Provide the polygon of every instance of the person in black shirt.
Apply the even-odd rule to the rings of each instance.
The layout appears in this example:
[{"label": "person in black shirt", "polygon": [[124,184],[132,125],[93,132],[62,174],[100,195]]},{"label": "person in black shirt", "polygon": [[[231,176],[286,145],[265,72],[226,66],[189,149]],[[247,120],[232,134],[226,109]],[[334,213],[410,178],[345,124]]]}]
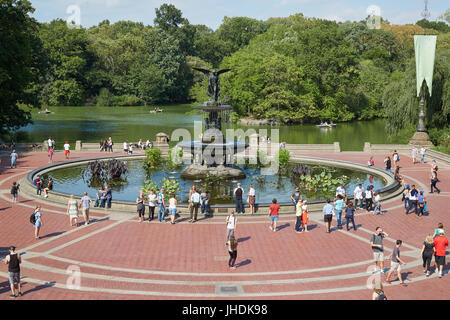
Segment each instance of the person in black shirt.
[{"label": "person in black shirt", "polygon": [[[13,293],[9,296],[12,298],[16,298],[18,296],[22,296],[20,280],[20,267],[21,259],[20,255],[15,252],[16,248],[12,245],[9,249],[10,254],[5,257],[4,263],[8,265],[8,273],[11,291]],[[17,284],[17,295],[16,293],[15,284]]]},{"label": "person in black shirt", "polygon": [[385,160],[384,161],[386,167],[385,170],[391,172],[392,174],[391,167],[391,160],[389,156],[386,156]]},{"label": "person in black shirt", "polygon": [[11,190],[10,192],[13,198],[12,197],[12,202],[15,203],[17,202],[18,197],[18,193],[20,185],[18,184],[16,183],[18,182],[13,182],[13,186],[12,184]]},{"label": "person in black shirt", "polygon": [[435,252],[435,248],[432,235],[428,235],[424,241],[421,253],[423,261],[423,267],[427,277],[431,274],[431,270],[430,266],[432,258]]},{"label": "person in black shirt", "polygon": [[241,187],[241,184],[239,183],[238,182],[237,187],[234,191],[235,198],[236,204],[236,212],[237,214],[244,213],[243,202],[243,195],[244,191]]}]

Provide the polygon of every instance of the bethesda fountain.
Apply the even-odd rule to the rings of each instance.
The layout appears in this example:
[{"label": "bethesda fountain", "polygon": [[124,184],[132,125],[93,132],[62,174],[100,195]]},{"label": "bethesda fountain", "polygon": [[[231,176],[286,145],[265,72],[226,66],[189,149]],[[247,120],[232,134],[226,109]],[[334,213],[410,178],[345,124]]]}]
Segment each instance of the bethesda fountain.
[{"label": "bethesda fountain", "polygon": [[192,156],[193,163],[182,172],[181,177],[187,179],[201,179],[210,176],[216,176],[224,178],[233,178],[238,179],[245,178],[245,173],[238,167],[234,163],[234,155],[239,152],[243,152],[249,146],[245,142],[233,141],[226,141],[222,132],[222,123],[230,118],[233,107],[229,105],[222,105],[218,100],[220,92],[220,85],[219,75],[226,72],[230,71],[230,69],[210,70],[199,68],[193,68],[204,73],[208,79],[208,84],[207,95],[212,98],[203,105],[196,106],[195,109],[201,110],[204,128],[204,131],[199,140],[189,141],[183,141],[177,144],[178,147],[182,148],[184,153]]}]

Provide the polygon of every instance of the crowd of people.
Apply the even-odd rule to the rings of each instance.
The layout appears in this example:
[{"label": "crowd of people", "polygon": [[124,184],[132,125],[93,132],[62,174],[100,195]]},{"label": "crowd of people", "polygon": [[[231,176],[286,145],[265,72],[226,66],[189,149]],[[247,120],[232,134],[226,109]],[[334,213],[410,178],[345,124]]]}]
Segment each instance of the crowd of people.
[{"label": "crowd of people", "polygon": [[[349,200],[345,187],[342,183],[335,191],[335,197],[327,199],[322,210],[327,233],[332,233],[331,222],[336,216],[337,230],[343,229],[344,224],[347,232],[352,228],[356,232],[355,215],[358,210],[365,210],[373,215],[382,214],[380,190],[374,190],[374,186],[370,184],[365,187],[359,183],[353,191],[353,200]],[[160,191],[150,190],[147,196],[141,190],[136,200],[139,222],[145,221],[145,212],[148,205],[148,222],[154,220],[155,210],[158,210],[158,221],[175,224],[178,214],[177,207],[179,203],[174,193],[168,194],[163,187]],[[385,170],[394,174],[394,179],[405,187],[402,196],[406,215],[412,210],[420,217],[427,211],[427,201],[424,190],[417,190],[415,185],[406,184],[400,173],[400,157],[396,149],[391,156],[386,156],[384,160]],[[433,234],[426,235],[421,252],[424,272],[428,277],[433,272],[431,266],[432,257],[435,256],[435,269],[442,278],[445,264],[445,251],[448,244],[443,224],[439,223]],[[111,208],[112,189],[107,185],[99,188],[93,201],[85,191],[82,197],[78,202],[72,194],[67,204],[70,227],[80,226],[78,220],[80,211],[86,226],[90,223],[89,210],[93,202],[95,207]],[[233,192],[236,207],[226,218],[226,245],[230,257],[228,263],[229,269],[236,269],[237,247],[236,233],[238,221],[237,215],[245,213],[244,208],[245,191],[239,182]],[[189,223],[195,223],[198,218],[198,211],[206,217],[211,216],[210,197],[209,191],[193,185],[188,196]],[[302,194],[298,186],[289,197],[293,204],[296,219],[294,229],[296,233],[308,232],[308,201]],[[378,226],[369,241],[373,254],[375,272],[385,273],[383,239],[389,235]],[[12,296],[21,295],[20,282],[20,258],[15,251],[15,247],[10,247],[10,253],[5,260],[9,267]],[[401,255],[402,240],[397,240],[393,252],[386,258],[392,262],[385,278],[386,283],[391,283],[391,277],[396,271],[399,282],[404,285],[401,272],[401,266],[406,264]],[[273,232],[278,231],[277,224],[281,207],[275,197],[267,212],[270,220],[269,229]],[[47,199],[49,191],[53,190],[53,180],[50,176],[46,188],[38,174],[33,182],[38,197],[43,193]],[[40,231],[43,225],[41,207],[37,205],[30,220],[35,228],[35,239],[40,239]],[[437,186],[438,178],[438,167],[435,160],[431,161],[430,177],[431,193],[440,191]],[[142,150],[153,147],[151,140],[143,143],[141,138],[136,145],[124,141],[123,150],[128,154],[133,154],[133,145]],[[246,197],[250,215],[255,214],[256,189],[250,184]],[[425,163],[426,148],[412,148],[412,160],[414,165],[419,162],[417,158],[420,153],[420,163]],[[12,203],[17,202],[20,186],[17,182],[13,182],[11,187]],[[386,299],[382,285],[374,288],[373,300]],[[100,150],[112,152],[113,143],[111,138],[100,143]],[[48,138],[49,162],[51,162],[55,145],[54,139]],[[11,168],[15,167],[18,156],[14,149],[11,155]],[[67,141],[64,146],[66,159],[70,157],[70,146]],[[371,167],[375,166],[374,158],[370,157],[366,164]],[[168,214],[170,219],[165,221]],[[14,289],[17,283],[18,289]]]}]

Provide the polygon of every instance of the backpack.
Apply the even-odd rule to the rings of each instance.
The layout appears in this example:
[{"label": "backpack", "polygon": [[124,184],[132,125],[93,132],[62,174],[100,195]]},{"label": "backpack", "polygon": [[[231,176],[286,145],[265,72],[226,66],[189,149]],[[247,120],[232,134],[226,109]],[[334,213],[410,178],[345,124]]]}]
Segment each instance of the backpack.
[{"label": "backpack", "polygon": [[35,212],[33,212],[30,217],[30,223],[32,223],[34,225],[36,222]]},{"label": "backpack", "polygon": [[235,191],[236,198],[242,198],[242,196],[243,192],[241,188],[237,188],[236,193]]}]

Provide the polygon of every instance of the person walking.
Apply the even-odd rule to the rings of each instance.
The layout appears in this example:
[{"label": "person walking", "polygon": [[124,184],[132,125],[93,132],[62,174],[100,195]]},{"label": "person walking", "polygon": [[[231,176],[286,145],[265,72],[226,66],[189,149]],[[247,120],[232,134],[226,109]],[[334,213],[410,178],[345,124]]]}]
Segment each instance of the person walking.
[{"label": "person walking", "polygon": [[153,220],[154,218],[155,206],[156,208],[157,202],[157,196],[154,191],[155,190],[150,190],[148,197],[149,214],[149,218],[148,220],[149,222]]},{"label": "person walking", "polygon": [[250,214],[253,215],[255,211],[255,206],[256,192],[252,184],[250,184],[249,189],[248,195],[247,198],[247,202],[249,203],[250,209]]},{"label": "person walking", "polygon": [[128,154],[128,142],[126,141],[124,141],[123,146],[123,150],[125,154]]},{"label": "person walking", "polygon": [[171,224],[175,224],[176,213],[177,211],[177,206],[178,202],[176,198],[174,193],[172,193],[170,198],[169,201],[169,210],[171,222]]},{"label": "person walking", "polygon": [[394,150],[394,154],[393,152],[392,157],[394,164],[394,169],[397,168],[398,164],[400,160],[399,154],[398,154],[397,150]]},{"label": "person walking", "polygon": [[78,215],[78,206],[77,202],[74,198],[74,197],[73,193],[70,197],[69,201],[68,199],[67,209],[67,213],[69,214],[71,228],[72,226],[73,228],[74,224],[73,222],[75,221],[75,226],[78,226],[78,221],[77,223]]},{"label": "person walking", "polygon": [[416,146],[413,146],[411,153],[412,157],[413,164],[416,164],[416,159],[418,154],[418,150]]},{"label": "person walking", "polygon": [[373,196],[372,185],[369,185],[366,190],[365,193],[365,205],[367,212],[369,212],[373,210],[372,206],[373,204]]},{"label": "person walking", "polygon": [[426,203],[427,202],[425,197],[424,195],[424,191],[420,191],[419,193],[418,200],[418,205],[419,209],[418,216],[422,216],[424,212]]},{"label": "person walking", "polygon": [[18,182],[13,182],[10,192],[12,196],[12,202],[15,203],[17,202],[19,189],[20,185],[18,184],[16,183]]},{"label": "person walking", "polygon": [[397,271],[398,278],[400,282],[401,285],[405,285],[405,284],[402,278],[401,271],[401,265],[405,265],[406,264],[400,257],[400,248],[402,244],[402,240],[396,240],[396,245],[393,250],[392,254],[387,259],[391,258],[391,265],[390,269],[387,274],[386,278],[386,282],[390,284],[391,283],[390,278],[393,272]]},{"label": "person walking", "polygon": [[[375,273],[379,270],[383,273],[384,275],[384,257],[383,238],[388,236],[388,234],[384,232],[383,231],[381,227],[376,227],[376,229],[375,233],[371,235],[370,241],[370,245],[372,249],[373,253],[375,268]],[[378,268],[378,264],[380,266],[380,270]]]},{"label": "person walking", "polygon": [[342,230],[341,221],[342,214],[344,202],[343,197],[341,194],[338,194],[334,202],[336,218],[337,218],[337,228]]},{"label": "person walking", "polygon": [[237,257],[237,249],[238,243],[234,236],[235,235],[232,235],[227,243],[228,247],[228,252],[230,256],[228,263],[230,269],[236,269],[235,264]]},{"label": "person walking", "polygon": [[15,150],[14,149],[10,155],[11,161],[11,169],[16,167],[17,160],[19,156],[18,155]]},{"label": "person walking", "polygon": [[386,156],[384,160],[385,166],[385,170],[391,173],[392,173],[391,166],[391,160],[389,156]]},{"label": "person walking", "polygon": [[106,185],[105,187],[105,191],[104,198],[106,202],[107,206],[108,210],[109,209],[111,208],[112,194],[112,189],[108,186],[110,185]]},{"label": "person walking", "polygon": [[85,193],[84,191],[83,196],[80,200],[80,202],[79,207],[81,208],[83,217],[85,222],[85,226],[89,224],[89,213],[90,205],[92,200],[91,199],[88,195],[86,191]]},{"label": "person walking", "polygon": [[302,212],[303,214],[302,207],[302,202],[298,201],[296,205],[296,218],[295,231],[296,233],[300,233],[301,232],[300,230],[302,222]]},{"label": "person walking", "polygon": [[191,203],[190,212],[190,221],[188,221],[194,223],[198,220],[197,219],[198,210],[200,206],[200,202],[201,198],[199,192],[198,194],[197,190],[194,190],[194,192],[191,197],[190,199]]},{"label": "person walking", "polygon": [[378,190],[373,193],[374,197],[374,202],[375,206],[373,211],[373,215],[377,214],[382,214],[381,205],[381,199],[380,190]]},{"label": "person walking", "polygon": [[54,145],[52,140],[50,136],[47,141],[48,147],[48,149],[53,148],[54,148]]},{"label": "person walking", "polygon": [[242,188],[240,183],[239,182],[233,193],[235,197],[236,207],[236,213],[238,214],[242,214],[244,213],[243,200],[242,200],[244,192],[243,188]]},{"label": "person walking", "polygon": [[49,162],[49,163],[53,163],[53,155],[54,153],[53,148],[49,148],[48,152]]},{"label": "person walking", "polygon": [[144,221],[145,213],[145,199],[142,189],[139,193],[139,195],[136,200],[137,206],[137,210],[139,218],[139,222],[143,222]]},{"label": "person walking", "polygon": [[418,214],[418,192],[415,187],[415,185],[412,185],[409,194],[409,206],[407,210],[406,209],[406,214],[409,214],[409,212],[414,206],[414,210],[415,214]]},{"label": "person walking", "polygon": [[63,147],[64,147],[65,152],[65,156],[66,160],[68,160],[70,155],[70,146],[68,141],[66,141]]},{"label": "person walking", "polygon": [[431,174],[431,189],[430,193],[434,193],[434,191],[435,189],[437,193],[440,194],[440,189],[438,189],[436,185],[439,180],[438,180],[436,171],[432,171]]},{"label": "person walking", "polygon": [[43,189],[44,193],[44,198],[48,198],[48,191],[52,191],[53,189],[53,181],[52,177],[49,177],[49,180],[47,184],[47,185],[48,186]]},{"label": "person walking", "polygon": [[293,202],[294,206],[295,210],[299,201],[302,201],[302,198],[299,187],[296,187],[294,192],[292,193],[291,198],[292,203]]},{"label": "person walking", "polygon": [[404,206],[405,212],[409,206],[409,202],[410,186],[411,185],[407,184],[406,183],[405,188],[402,194],[402,199],[404,202]]},{"label": "person walking", "polygon": [[324,217],[324,221],[326,225],[326,233],[330,233],[331,231],[331,226],[332,218],[335,213],[333,205],[331,204],[332,200],[333,199],[327,199],[327,203],[323,208]]},{"label": "person walking", "polygon": [[362,184],[358,184],[358,185],[354,190],[354,209],[357,210],[358,208],[358,202],[359,204],[359,208],[363,209],[363,194],[364,190],[363,189]]},{"label": "person walking", "polygon": [[435,260],[437,265],[439,268],[439,277],[440,279],[443,275],[443,268],[446,264],[445,260],[446,256],[446,248],[448,245],[448,239],[444,236],[444,232],[443,230],[439,230],[439,234],[438,236],[434,238],[435,256]]},{"label": "person walking", "polygon": [[426,237],[421,250],[421,255],[423,260],[423,264],[424,272],[428,278],[429,275],[430,277],[431,271],[431,266],[430,268],[432,258],[435,253],[435,248],[433,240],[433,236],[431,234]]},{"label": "person walking", "polygon": [[356,226],[354,221],[354,217],[355,209],[353,206],[353,202],[351,200],[348,204],[347,208],[345,209],[346,227],[347,231],[349,231],[349,223],[351,222],[353,226],[354,231],[357,231]]},{"label": "person walking", "polygon": [[237,218],[234,213],[234,210],[231,210],[230,214],[226,219],[227,226],[226,241],[227,243],[230,239],[230,237],[235,237],[235,233],[237,224]]},{"label": "person walking", "polygon": [[158,196],[158,207],[159,205],[158,218],[159,222],[163,222],[165,221],[164,216],[165,218],[165,212],[166,208],[165,201],[165,190],[166,189],[162,188],[159,193]]},{"label": "person walking", "polygon": [[[9,254],[5,258],[4,262],[8,267],[8,276],[10,285],[11,293],[10,298],[15,298],[23,295],[21,291],[20,272],[20,265],[22,261],[20,255],[16,251],[16,246],[10,246],[9,250]],[[16,289],[16,284],[17,286],[17,292]]]},{"label": "person walking", "polygon": [[422,163],[426,162],[425,161],[425,157],[426,149],[423,145],[420,149],[421,164]]},{"label": "person walking", "polygon": [[43,220],[42,219],[42,213],[40,212],[41,208],[38,204],[35,208],[34,213],[34,219],[35,235],[35,239],[40,239],[39,235],[41,227],[42,227]]},{"label": "person walking", "polygon": [[269,229],[275,232],[277,231],[276,226],[277,226],[277,222],[279,217],[279,213],[280,207],[277,203],[277,199],[275,197],[272,201],[272,203],[269,208],[269,216],[271,220],[271,225],[270,223]]}]

